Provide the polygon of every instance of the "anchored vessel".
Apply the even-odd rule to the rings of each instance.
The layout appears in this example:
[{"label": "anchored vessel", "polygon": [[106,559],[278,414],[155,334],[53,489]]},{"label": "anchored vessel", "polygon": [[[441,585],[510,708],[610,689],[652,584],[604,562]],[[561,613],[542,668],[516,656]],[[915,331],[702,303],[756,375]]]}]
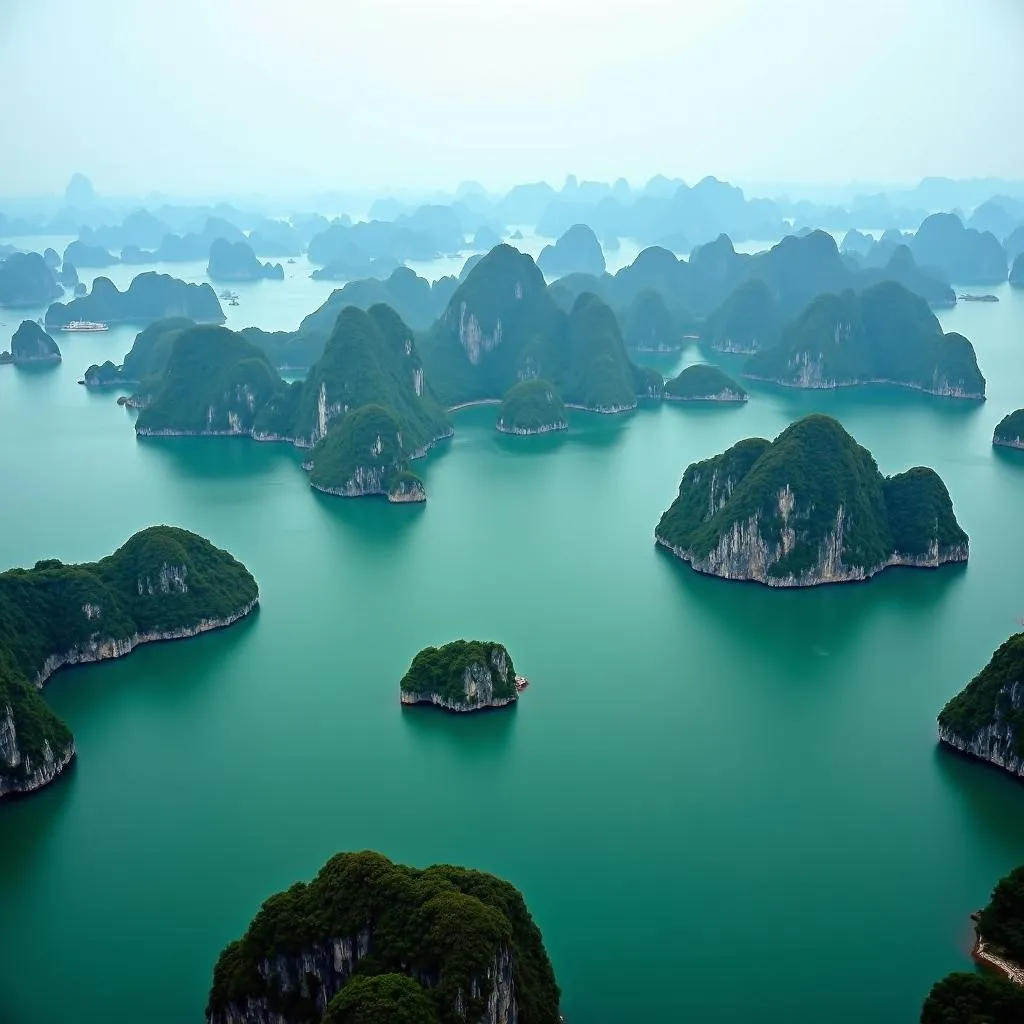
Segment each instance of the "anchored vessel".
[{"label": "anchored vessel", "polygon": [[110,330],[107,323],[87,321],[76,321],[67,322],[60,330],[67,332],[97,332]]}]

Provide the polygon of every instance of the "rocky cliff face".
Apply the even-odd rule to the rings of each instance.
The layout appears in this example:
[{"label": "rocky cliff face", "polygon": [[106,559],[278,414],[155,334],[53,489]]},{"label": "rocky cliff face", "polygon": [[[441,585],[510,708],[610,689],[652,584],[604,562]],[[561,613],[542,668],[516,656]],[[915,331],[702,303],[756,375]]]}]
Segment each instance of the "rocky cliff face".
[{"label": "rocky cliff face", "polygon": [[[247,997],[241,1005],[229,1004],[225,1009],[207,1012],[207,1024],[288,1024],[291,1018],[274,1006],[289,999],[299,998],[310,1001],[322,1015],[328,1003],[351,977],[359,961],[373,951],[373,929],[368,926],[353,935],[314,945],[295,955],[280,955],[262,960],[258,967],[260,977],[282,998],[271,1000],[267,995]],[[504,946],[499,948],[483,976],[472,978],[467,992],[459,989],[454,1002],[455,1012],[469,1024],[518,1024],[519,1016],[514,979],[514,958],[511,950]],[[486,1009],[483,1015],[470,1022],[466,1017],[468,999],[480,998],[484,990],[489,990]],[[426,988],[432,988],[440,982],[440,976],[412,967],[407,973]]]},{"label": "rocky cliff face", "polygon": [[461,693],[458,697],[431,691],[401,690],[401,700],[403,704],[429,703],[455,712],[466,712],[496,707],[503,707],[516,702],[518,695],[515,684],[515,674],[506,650],[499,645],[495,645],[486,659],[478,658],[466,666],[461,673]]},{"label": "rocky cliff face", "polygon": [[[61,749],[55,751],[47,740],[43,746],[42,757],[34,761],[20,749],[13,710],[9,704],[0,708],[0,798],[13,793],[28,793],[39,789],[51,782],[70,764],[76,754],[73,740]],[[10,773],[17,769],[17,778]]]},{"label": "rocky cliff face", "polygon": [[941,742],[961,752],[992,764],[1018,777],[1024,777],[1024,757],[1017,750],[1018,738],[1012,719],[1019,718],[1024,707],[1024,683],[1013,682],[999,689],[993,712],[993,721],[969,734],[963,736],[947,726],[940,725],[938,735]]},{"label": "rocky cliff face", "polygon": [[61,361],[61,353],[55,341],[34,321],[24,320],[13,336],[11,342],[11,359],[16,364],[43,363],[57,363]]},{"label": "rocky cliff face", "polygon": [[[818,555],[813,565],[798,574],[772,575],[771,568],[793,550],[797,537],[791,521],[795,522],[793,491],[787,486],[777,495],[780,528],[766,531],[760,512],[734,524],[721,535],[716,546],[704,557],[674,544],[656,533],[655,541],[689,564],[698,572],[733,580],[758,582],[772,587],[789,588],[866,580],[886,568],[896,566],[935,568],[943,564],[968,561],[968,544],[943,546],[933,537],[924,555],[910,555],[894,552],[884,561],[869,567],[845,564],[843,559],[848,522],[845,507],[839,506],[832,529],[826,533],[818,548]],[[712,479],[710,509],[715,510],[727,501],[732,488],[732,481],[728,479],[720,489]]]},{"label": "rocky cliff face", "polygon": [[[482,355],[498,347],[502,340],[502,323],[500,318],[496,320],[493,329],[489,331],[483,330],[475,313],[467,310],[467,303],[461,302],[459,309],[459,325],[458,330],[459,342],[465,350],[471,364],[478,365]],[[517,285],[518,291],[515,298],[521,297],[521,286]]]}]

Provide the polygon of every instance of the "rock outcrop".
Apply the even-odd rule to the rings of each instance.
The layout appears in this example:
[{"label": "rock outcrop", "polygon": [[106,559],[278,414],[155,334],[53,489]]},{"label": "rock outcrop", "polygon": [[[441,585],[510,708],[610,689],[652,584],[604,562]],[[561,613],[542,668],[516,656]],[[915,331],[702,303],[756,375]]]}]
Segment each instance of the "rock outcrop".
[{"label": "rock outcrop", "polygon": [[546,276],[555,278],[575,273],[581,273],[599,275],[605,271],[605,260],[601,246],[592,228],[585,224],[574,224],[555,243],[544,247],[537,259],[537,265]]},{"label": "rock outcrop", "polygon": [[[206,1013],[207,1024],[306,1024],[319,1022],[415,1020],[424,1024],[558,1024],[559,992],[541,937],[517,889],[493,876],[448,865],[437,865],[422,871],[397,865],[374,852],[340,854],[329,860],[310,884],[300,883],[266,900],[244,936],[226,947],[216,965]],[[397,1011],[412,1002],[417,1007],[414,1017]]]},{"label": "rock outcrop", "polygon": [[941,742],[959,751],[1000,768],[1016,777],[1024,777],[1024,632],[1011,637],[995,652],[987,666],[955,697],[948,702],[939,715],[939,738]]},{"label": "rock outcrop", "polygon": [[873,383],[893,384],[946,397],[984,399],[986,382],[979,369],[972,344],[960,334],[944,332],[925,301],[895,282],[887,281],[860,292],[816,297],[784,330],[780,344],[753,354],[744,368],[747,376],[793,387],[827,389]]},{"label": "rock outcrop", "polygon": [[993,444],[998,446],[1022,449],[1024,445],[1024,409],[1019,409],[1005,416],[996,427],[993,436]]},{"label": "rock outcrop", "polygon": [[747,401],[748,397],[746,390],[715,366],[708,364],[695,364],[685,368],[674,378],[665,383],[664,398],[669,401],[691,402],[695,401],[708,402],[741,403]]},{"label": "rock outcrop", "polygon": [[564,403],[552,385],[540,378],[517,383],[506,394],[501,403],[496,422],[496,429],[502,433],[524,436],[567,430],[568,426]]},{"label": "rock outcrop", "polygon": [[677,496],[656,529],[656,541],[698,571],[728,579],[754,581],[773,587],[800,587],[864,580],[891,566],[936,567],[968,558],[968,538],[957,522],[944,484],[932,470],[921,467],[884,479],[869,452],[858,445],[835,419],[815,414],[793,424],[772,443],[758,437],[741,441],[723,454],[687,468]]},{"label": "rock outcrop", "polygon": [[518,699],[517,677],[509,654],[502,645],[490,642],[458,640],[438,648],[428,647],[418,653],[399,686],[402,705],[426,703],[457,712],[467,712],[510,705]]},{"label": "rock outcrop", "polygon": [[245,241],[230,242],[222,238],[217,238],[211,244],[207,268],[207,274],[212,281],[223,282],[252,281],[264,279],[284,280],[284,272],[281,264],[261,263],[257,258],[251,246]]},{"label": "rock outcrop", "polygon": [[127,323],[148,324],[158,320],[174,317],[186,317],[198,323],[224,323],[225,317],[219,301],[211,285],[190,283],[157,272],[145,272],[134,277],[127,290],[122,293],[107,277],[96,277],[89,294],[66,303],[56,301],[46,310],[45,323],[48,328],[59,328],[74,320],[88,320],[110,323]]},{"label": "rock outcrop", "polygon": [[11,338],[11,361],[15,364],[31,364],[60,363],[61,353],[55,341],[34,321],[24,320]]},{"label": "rock outcrop", "polygon": [[59,297],[63,292],[52,271],[38,252],[23,253],[17,252],[0,259],[0,306],[13,308],[39,306]]}]

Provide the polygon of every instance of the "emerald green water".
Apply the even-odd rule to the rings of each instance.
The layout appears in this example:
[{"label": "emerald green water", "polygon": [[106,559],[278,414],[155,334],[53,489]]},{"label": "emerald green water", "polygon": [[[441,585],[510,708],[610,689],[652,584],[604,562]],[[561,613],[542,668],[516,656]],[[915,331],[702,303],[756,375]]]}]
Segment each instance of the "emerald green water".
[{"label": "emerald green water", "polygon": [[[1024,859],[1024,786],[936,749],[935,715],[1024,616],[1023,456],[991,450],[993,424],[1024,401],[1024,295],[1003,287],[999,306],[960,306],[943,320],[975,341],[991,398],[977,407],[886,389],[813,394],[758,388],[746,408],[658,408],[615,419],[575,414],[568,437],[520,440],[494,434],[492,408],[457,413],[455,438],[425,461],[426,508],[316,496],[289,448],[228,439],[135,440],[130,412],[74,383],[88,363],[124,354],[133,332],[60,337],[65,363],[41,374],[0,367],[0,566],[97,558],[149,523],[179,523],[232,550],[260,580],[262,607],[246,624],[192,641],[145,647],[122,661],[57,674],[46,695],[76,733],[80,760],[68,778],[31,799],[0,807],[0,1019],[6,1024],[171,1024],[201,1020],[213,962],[267,895],[311,874],[336,850],[371,848],[417,866],[447,860],[496,872],[521,888],[546,940],[562,988],[568,1024],[672,1020],[719,1024],[912,1023],[928,986],[947,970],[968,968],[969,918],[1000,875]],[[770,435],[812,409],[836,414],[888,473],[925,463],[942,473],[973,546],[967,568],[890,572],[867,584],[787,593],[700,577],[654,548],[651,534],[686,465],[752,434]],[[399,709],[397,682],[418,648],[464,635],[502,640],[533,684],[512,712],[463,718]]]}]

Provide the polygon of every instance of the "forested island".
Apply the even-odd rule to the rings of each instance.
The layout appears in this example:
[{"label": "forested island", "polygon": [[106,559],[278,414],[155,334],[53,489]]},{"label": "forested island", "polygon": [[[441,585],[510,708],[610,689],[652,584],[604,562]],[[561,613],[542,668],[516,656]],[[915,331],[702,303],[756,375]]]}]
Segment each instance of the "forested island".
[{"label": "forested island", "polygon": [[985,381],[978,367],[973,345],[960,334],[944,332],[925,301],[891,280],[871,287],[860,293],[824,294],[813,300],[798,317],[785,326],[779,344],[756,352],[747,362],[744,373],[753,378],[801,388],[834,388],[870,383],[894,384],[948,397],[978,399],[985,397]]},{"label": "forested island", "polygon": [[39,689],[60,667],[121,657],[142,643],[187,637],[228,625],[247,615],[258,601],[258,586],[244,565],[203,538],[180,528],[157,526],[138,532],[113,554],[93,563],[66,565],[55,559],[38,561],[32,569],[13,569],[0,574],[0,796],[32,792],[53,781],[75,756],[74,736],[40,696]]},{"label": "forested island", "polygon": [[931,567],[968,560],[968,537],[958,524],[946,486],[934,471],[921,466],[891,477],[882,477],[873,458],[833,418],[815,413],[792,424],[772,442],[759,438],[744,439],[722,454],[687,467],[676,499],[662,517],[655,532],[656,542],[692,566],[696,571],[732,580],[749,580],[775,587],[800,587],[864,580],[891,566]]},{"label": "forested island", "polygon": [[130,351],[124,356],[122,364],[116,365],[109,360],[100,365],[92,364],[86,369],[81,383],[90,387],[140,387],[144,381],[149,382],[150,389],[156,387],[155,379],[164,371],[174,342],[183,331],[196,326],[194,321],[184,317],[172,317],[155,321],[137,335]]},{"label": "forested island", "polygon": [[62,288],[56,281],[53,273],[40,254],[35,252],[25,253],[15,252],[0,260],[0,306],[14,308],[44,305],[62,294]]},{"label": "forested island", "polygon": [[972,957],[985,973],[957,972],[948,975],[933,986],[924,1003],[920,1018],[921,1024],[1020,1024],[1024,1019],[1024,867],[1017,867],[997,883],[986,906],[974,916],[976,936]]},{"label": "forested island", "polygon": [[441,400],[450,405],[502,397],[517,381],[533,378],[549,380],[567,404],[597,412],[612,413],[633,409],[639,397],[660,396],[662,381],[660,373],[635,366],[628,357],[614,312],[597,296],[584,292],[576,298],[569,313],[562,310],[552,297],[536,264],[530,257],[507,245],[498,245],[471,269],[450,299],[445,312],[423,340],[424,361],[431,367],[433,383]]},{"label": "forested island", "polygon": [[645,288],[637,293],[623,315],[623,335],[627,348],[642,352],[669,352],[681,350],[683,341],[681,331],[675,317],[660,292],[651,288]]},{"label": "forested island", "polygon": [[491,642],[456,640],[438,648],[428,647],[418,653],[399,685],[402,705],[427,703],[455,712],[468,712],[500,707],[515,703],[525,680],[517,676],[510,656],[504,646]]},{"label": "forested island", "polygon": [[544,247],[537,258],[537,265],[546,276],[558,278],[573,273],[581,273],[599,275],[605,272],[605,260],[601,246],[592,228],[585,224],[574,224],[555,243]]},{"label": "forested island", "polygon": [[664,396],[666,400],[683,402],[690,401],[719,402],[733,403],[746,401],[748,397],[746,390],[717,367],[709,364],[695,364],[685,368],[675,377],[665,383]]},{"label": "forested island", "polygon": [[109,363],[87,369],[83,382],[91,386],[122,386],[137,381],[137,390],[128,403],[140,409],[135,428],[139,436],[246,436],[262,441],[283,441],[311,450],[306,462],[313,488],[337,496],[385,495],[393,503],[419,502],[427,497],[422,482],[407,465],[453,431],[449,420],[429,389],[411,331],[391,308],[378,304],[366,312],[351,306],[341,310],[327,345],[303,382],[285,383],[261,350],[243,335],[221,327],[197,325],[182,319],[160,321],[141,332],[121,368]]},{"label": "forested island", "polygon": [[219,282],[253,281],[263,279],[284,280],[284,271],[281,264],[261,263],[247,241],[230,242],[222,238],[216,238],[210,246],[207,268],[207,275],[211,280]]},{"label": "forested island", "polygon": [[752,354],[764,349],[771,349],[780,342],[782,334],[782,316],[777,301],[766,283],[759,278],[754,278],[739,286],[706,320],[700,331],[701,342],[719,351],[733,353]]},{"label": "forested island", "polygon": [[985,668],[956,696],[945,705],[938,717],[940,741],[951,748],[1000,768],[1014,776],[1024,778],[1024,633],[1017,633],[998,648]]},{"label": "forested island", "polygon": [[122,292],[106,277],[97,277],[89,294],[66,303],[56,301],[46,310],[45,321],[47,328],[60,328],[75,320],[99,321],[110,324],[125,323],[146,324],[170,317],[187,317],[199,323],[221,324],[226,319],[216,294],[210,284],[187,283],[164,274],[145,272],[134,277],[127,290]]},{"label": "forested island", "polygon": [[55,341],[34,321],[24,320],[12,336],[10,351],[0,353],[0,363],[12,363],[16,365],[43,364],[52,364],[61,362],[61,353]]},{"label": "forested island", "polygon": [[435,865],[422,870],[392,863],[380,854],[368,851],[334,855],[310,883],[298,883],[266,900],[242,937],[224,948],[215,967],[206,1012],[207,1024],[476,1024],[559,1024],[560,993],[541,935],[518,890],[495,876],[451,865]]},{"label": "forested island", "polygon": [[495,428],[502,433],[524,436],[540,434],[569,429],[564,404],[554,387],[547,381],[540,379],[534,379],[519,382],[507,391],[500,406]]},{"label": "forested island", "polygon": [[993,445],[1016,448],[1024,448],[1024,409],[1019,409],[1005,416],[996,427],[994,431],[993,440]]}]

